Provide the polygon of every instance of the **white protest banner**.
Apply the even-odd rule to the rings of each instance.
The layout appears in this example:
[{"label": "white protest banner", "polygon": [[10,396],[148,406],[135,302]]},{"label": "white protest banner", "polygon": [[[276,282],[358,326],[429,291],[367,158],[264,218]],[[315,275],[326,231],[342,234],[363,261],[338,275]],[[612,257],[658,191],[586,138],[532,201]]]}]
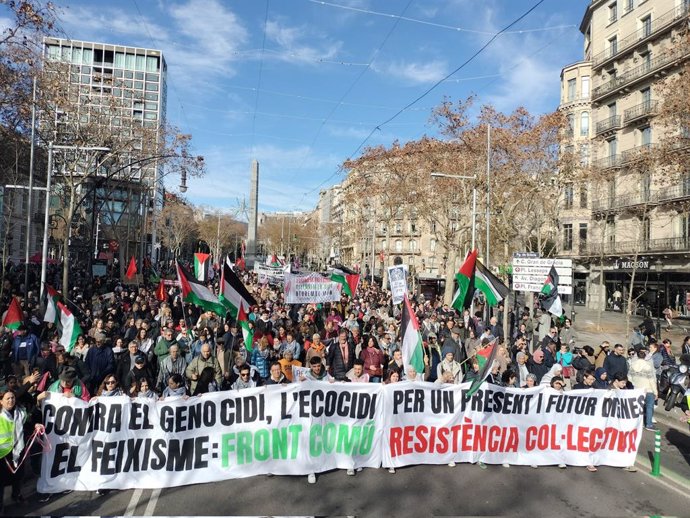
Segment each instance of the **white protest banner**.
[{"label": "white protest banner", "polygon": [[53,393],[44,405],[46,432],[52,448],[43,454],[38,490],[44,493],[53,493],[69,490],[160,488],[246,477],[263,474],[301,475],[335,469],[375,468],[380,466],[382,430],[375,427],[381,421],[380,384],[331,384],[323,382],[303,382],[289,385],[211,393],[189,399],[175,398],[163,401],[148,398],[102,397],[89,403]]},{"label": "white protest banner", "polygon": [[[257,273],[259,283],[264,284],[268,283],[271,284],[283,284],[286,268],[270,266],[256,262],[254,264],[254,272]],[[289,264],[287,269],[289,273]]]},{"label": "white protest banner", "polygon": [[384,440],[383,467],[394,467],[416,464],[443,464],[451,462],[483,462],[487,464],[542,465],[564,464],[573,466],[606,465],[621,467],[633,465],[641,438],[645,396],[642,390],[583,390],[559,392],[549,387],[538,387],[531,389],[514,389],[485,384],[468,401],[463,397],[471,384],[435,386],[425,383],[389,384],[384,392]]},{"label": "white protest banner", "polygon": [[407,270],[404,265],[388,266],[388,274],[393,304],[398,304],[402,302],[404,298],[404,295],[408,293],[407,280]]},{"label": "white protest banner", "polygon": [[607,465],[621,467],[633,465],[641,439],[645,396],[643,390],[583,390],[559,392],[547,387],[511,389],[486,384],[467,401],[463,397],[470,385],[439,385],[422,382],[404,382],[388,384],[308,382],[211,393],[188,399],[177,397],[161,401],[146,398],[100,397],[88,403],[53,393],[43,404],[45,429],[52,448],[43,453],[38,492],[53,493],[69,490],[160,488],[268,474],[301,475],[331,470],[480,461],[488,464],[543,465]]},{"label": "white protest banner", "polygon": [[332,281],[328,278],[316,273],[298,275],[296,274],[286,274],[284,289],[286,303],[291,304],[316,303],[321,303],[339,301],[341,296],[342,285]]}]

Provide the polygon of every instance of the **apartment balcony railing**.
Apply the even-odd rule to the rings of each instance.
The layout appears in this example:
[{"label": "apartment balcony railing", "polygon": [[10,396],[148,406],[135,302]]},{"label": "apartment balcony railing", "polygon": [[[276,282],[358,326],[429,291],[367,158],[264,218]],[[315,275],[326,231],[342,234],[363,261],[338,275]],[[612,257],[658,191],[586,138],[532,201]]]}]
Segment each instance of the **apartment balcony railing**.
[{"label": "apartment balcony railing", "polygon": [[675,23],[688,15],[689,9],[688,5],[681,5],[667,12],[652,20],[650,24],[644,26],[622,39],[618,41],[616,46],[608,48],[592,57],[592,66],[597,67],[609,60],[633,47],[637,44]]},{"label": "apartment balcony railing", "polygon": [[621,115],[614,115],[600,121],[596,123],[596,134],[598,135],[621,127]]},{"label": "apartment balcony railing", "polygon": [[603,255],[613,255],[643,253],[658,252],[656,253],[671,252],[685,252],[690,250],[690,237],[675,237],[643,240],[641,241],[616,241],[601,243],[588,243],[587,253],[592,256]]},{"label": "apartment balcony railing", "polygon": [[690,199],[690,179],[687,179],[678,184],[657,189],[652,191],[641,190],[637,192],[623,194],[615,196],[606,196],[592,200],[592,211],[597,212],[612,210],[611,211],[642,205],[657,205],[657,204]]},{"label": "apartment balcony railing", "polygon": [[592,165],[594,168],[603,169],[616,168],[621,166],[621,155],[615,154],[596,159],[592,161]]},{"label": "apartment balcony railing", "polygon": [[626,164],[638,160],[642,158],[652,150],[656,145],[652,143],[648,143],[637,146],[625,151],[621,155],[621,163]]},{"label": "apartment balcony railing", "polygon": [[659,101],[657,100],[648,100],[624,111],[624,119],[625,123],[629,123],[639,119],[655,115],[658,113]]},{"label": "apartment balcony railing", "polygon": [[663,53],[638,66],[631,69],[601,85],[593,89],[593,101],[627,85],[659,70],[675,62],[685,54],[682,49],[675,49]]}]

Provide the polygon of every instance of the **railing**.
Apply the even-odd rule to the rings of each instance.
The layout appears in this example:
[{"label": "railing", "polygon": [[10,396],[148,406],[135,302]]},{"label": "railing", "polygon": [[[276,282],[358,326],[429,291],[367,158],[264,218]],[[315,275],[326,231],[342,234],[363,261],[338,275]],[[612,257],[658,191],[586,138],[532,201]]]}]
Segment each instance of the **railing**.
[{"label": "railing", "polygon": [[596,123],[596,133],[600,134],[613,129],[617,128],[621,126],[621,115],[614,115]]},{"label": "railing", "polygon": [[678,49],[666,52],[638,66],[633,68],[609,81],[593,89],[593,98],[601,97],[632,82],[672,63],[682,57],[684,53],[681,49]]},{"label": "railing", "polygon": [[603,169],[620,167],[621,163],[621,156],[617,154],[600,158],[592,161],[592,166],[596,168]]},{"label": "railing", "polygon": [[621,155],[621,163],[626,164],[641,158],[656,146],[652,143],[649,143],[638,146],[637,146],[625,151]]},{"label": "railing", "polygon": [[689,7],[686,5],[682,5],[667,12],[652,20],[650,25],[642,27],[619,41],[615,48],[610,47],[599,53],[592,58],[592,63],[595,68],[610,59],[634,46],[639,42],[653,35],[661,30],[688,15]]},{"label": "railing", "polygon": [[641,190],[637,192],[623,194],[615,196],[605,196],[592,201],[592,210],[593,212],[619,209],[647,204],[651,204],[655,205],[661,203],[690,198],[690,179],[686,179],[679,184],[661,188],[651,191]]},{"label": "railing", "polygon": [[644,253],[653,252],[682,252],[690,250],[690,236],[686,237],[677,237],[653,239],[638,241],[626,241],[622,242],[618,241],[602,243],[589,243],[587,252],[591,255],[624,254]]},{"label": "railing", "polygon": [[564,99],[561,103],[561,107],[568,104],[578,102],[588,101],[592,98],[591,97],[590,95],[582,95],[582,94],[574,97],[571,99],[572,98],[568,98]]},{"label": "railing", "polygon": [[624,111],[624,119],[626,123],[627,123],[640,118],[655,114],[658,112],[659,100],[648,100]]}]

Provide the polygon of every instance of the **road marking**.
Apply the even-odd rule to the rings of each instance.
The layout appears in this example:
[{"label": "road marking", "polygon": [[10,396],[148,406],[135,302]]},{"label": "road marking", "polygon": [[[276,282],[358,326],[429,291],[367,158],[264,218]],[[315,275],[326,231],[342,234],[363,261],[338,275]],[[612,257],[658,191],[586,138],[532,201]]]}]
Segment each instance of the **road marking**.
[{"label": "road marking", "polygon": [[153,490],[150,498],[144,512],[144,516],[152,516],[155,510],[157,503],[159,497],[162,489],[158,488]]},{"label": "road marking", "polygon": [[[685,485],[687,488],[687,479],[662,466],[662,475],[659,477],[652,476],[648,470],[649,466],[645,463],[637,460],[635,464],[639,467],[638,471],[646,476],[672,490],[685,498],[690,498],[686,490],[682,489],[676,485],[677,484]],[[665,480],[665,478],[674,480],[675,484],[671,483]]]},{"label": "road marking", "polygon": [[135,489],[125,512],[124,516],[132,516],[135,514],[136,508],[143,492],[143,489]]}]

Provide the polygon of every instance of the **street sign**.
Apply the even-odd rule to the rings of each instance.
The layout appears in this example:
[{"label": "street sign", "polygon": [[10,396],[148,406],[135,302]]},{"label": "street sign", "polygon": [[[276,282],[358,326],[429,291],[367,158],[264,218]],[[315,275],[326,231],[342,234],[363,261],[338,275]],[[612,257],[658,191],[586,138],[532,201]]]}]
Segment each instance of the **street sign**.
[{"label": "street sign", "polygon": [[[546,275],[536,275],[514,274],[513,277],[513,282],[530,283],[543,285],[546,279]],[[558,285],[572,285],[572,276],[560,276],[559,274]]]},{"label": "street sign", "polygon": [[538,252],[514,252],[513,255],[513,259],[518,258],[539,258],[540,256]]},{"label": "street sign", "polygon": [[[544,281],[550,272],[550,267],[528,266],[513,266],[513,275],[523,274],[524,275],[534,275],[543,276]],[[572,268],[564,267],[557,267],[556,269],[558,276],[572,276]]]},{"label": "street sign", "polygon": [[[517,282],[513,282],[513,290],[515,291],[532,292],[539,293],[543,287],[543,283],[535,283]],[[558,293],[562,295],[568,295],[572,294],[572,286],[568,285],[563,285],[559,284],[558,289]]]},{"label": "street sign", "polygon": [[546,267],[550,268],[552,265],[558,267],[567,267],[572,268],[572,259],[564,259],[532,258],[513,258],[512,262],[513,266],[531,266]]}]

